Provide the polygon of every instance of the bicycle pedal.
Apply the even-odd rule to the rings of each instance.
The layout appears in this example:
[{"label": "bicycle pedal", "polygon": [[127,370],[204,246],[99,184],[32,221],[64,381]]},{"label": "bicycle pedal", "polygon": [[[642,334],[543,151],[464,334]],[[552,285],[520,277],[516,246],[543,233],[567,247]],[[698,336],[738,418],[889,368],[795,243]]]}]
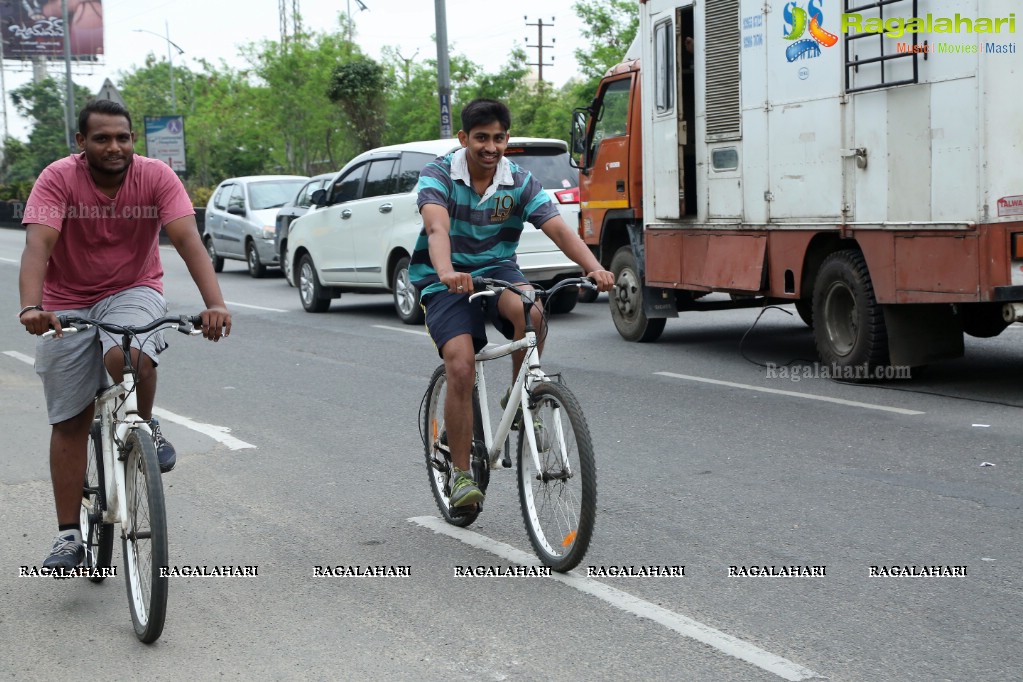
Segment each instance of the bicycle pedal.
[{"label": "bicycle pedal", "polygon": [[438,471],[446,473],[449,472],[449,467],[448,463],[444,460],[432,457],[430,461],[433,468]]}]

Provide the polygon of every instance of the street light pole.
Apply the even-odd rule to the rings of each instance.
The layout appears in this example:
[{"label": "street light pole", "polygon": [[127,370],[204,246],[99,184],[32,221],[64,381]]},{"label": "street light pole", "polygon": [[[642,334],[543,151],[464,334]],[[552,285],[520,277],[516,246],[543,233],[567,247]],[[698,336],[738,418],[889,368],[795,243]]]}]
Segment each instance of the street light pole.
[{"label": "street light pole", "polygon": [[157,36],[166,41],[168,46],[168,61],[170,80],[170,92],[172,111],[171,113],[176,114],[176,103],[175,88],[171,47],[175,48],[178,52],[179,56],[186,52],[178,45],[169,39],[169,25],[165,20],[165,27],[166,35],[162,35],[154,32],[143,29],[133,29],[133,32],[142,32]]},{"label": "street light pole", "polygon": [[75,149],[74,122],[75,112],[74,108],[73,87],[71,76],[70,30],[67,0],[62,0],[61,4],[63,27],[63,41],[66,77],[66,133],[69,150],[73,153]]}]

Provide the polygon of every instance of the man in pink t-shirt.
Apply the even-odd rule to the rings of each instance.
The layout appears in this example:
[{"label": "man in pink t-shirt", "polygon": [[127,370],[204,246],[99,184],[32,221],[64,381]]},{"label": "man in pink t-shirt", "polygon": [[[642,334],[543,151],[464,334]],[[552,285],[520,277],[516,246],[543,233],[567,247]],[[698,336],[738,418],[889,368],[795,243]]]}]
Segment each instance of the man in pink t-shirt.
[{"label": "man in pink t-shirt", "polygon": [[[130,114],[123,106],[104,99],[89,104],[79,113],[79,131],[75,136],[82,153],[53,162],[40,174],[25,207],[26,245],[22,257],[19,283],[22,308],[18,317],[28,332],[39,336],[52,327],[61,340],[39,340],[34,367],[42,379],[51,429],[50,461],[59,532],[43,567],[70,570],[85,558],[79,520],[82,482],[86,472],[86,451],[97,389],[122,380],[123,356],[115,340],[95,328],[63,338],[57,314],[68,313],[123,325],[142,325],[165,315],[159,242],[161,226],[186,264],[208,308],[201,313],[203,335],[214,342],[230,333],[231,320],[209,257],[199,237],[192,205],[177,175],[161,161],[135,156]],[[136,341],[132,351],[133,365],[138,368],[137,398],[140,417],[149,419],[163,472],[172,469],[177,455],[151,414],[155,399],[157,355],[167,347],[161,332]]]}]

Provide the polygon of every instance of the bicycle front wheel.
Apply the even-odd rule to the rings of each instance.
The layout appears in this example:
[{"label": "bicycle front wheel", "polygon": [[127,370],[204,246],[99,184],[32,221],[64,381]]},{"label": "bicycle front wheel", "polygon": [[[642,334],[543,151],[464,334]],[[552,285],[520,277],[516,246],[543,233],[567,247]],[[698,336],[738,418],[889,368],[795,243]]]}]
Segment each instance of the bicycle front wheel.
[{"label": "bicycle front wheel", "polygon": [[89,579],[94,582],[100,582],[106,577],[103,571],[111,566],[114,534],[113,524],[103,523],[102,519],[106,506],[106,492],[104,486],[104,476],[100,424],[94,421],[90,430],[87,453],[87,468],[83,489],[80,516],[80,525],[85,547],[84,567],[89,570]]},{"label": "bicycle front wheel", "polygon": [[533,429],[537,445],[539,466],[537,470],[524,430],[520,431],[518,448],[519,494],[524,523],[535,552],[544,564],[559,572],[569,571],[579,563],[587,551],[594,527],[596,508],[596,471],[590,435],[582,410],[573,394],[562,384],[543,382],[533,388],[530,395]]},{"label": "bicycle front wheel", "polygon": [[164,497],[156,449],[150,433],[135,428],[126,439],[125,484],[127,515],[122,528],[123,551],[126,567],[126,586],[136,636],[143,642],[150,643],[159,638],[164,627],[168,589],[168,579],[160,570],[168,565],[168,546]]}]

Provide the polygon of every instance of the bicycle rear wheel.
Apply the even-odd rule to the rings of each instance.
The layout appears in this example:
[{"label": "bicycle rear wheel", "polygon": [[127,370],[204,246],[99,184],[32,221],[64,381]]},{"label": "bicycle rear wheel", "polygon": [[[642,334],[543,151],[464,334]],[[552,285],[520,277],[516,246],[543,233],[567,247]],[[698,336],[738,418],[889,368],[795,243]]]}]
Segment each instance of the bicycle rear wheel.
[{"label": "bicycle rear wheel", "polygon": [[89,579],[94,582],[100,582],[106,577],[101,569],[108,569],[111,565],[114,531],[113,524],[103,523],[102,519],[106,506],[100,424],[94,420],[90,430],[87,453],[87,469],[84,482],[80,514],[80,525],[85,547],[84,567],[90,571]]},{"label": "bicycle rear wheel", "polygon": [[[444,408],[447,386],[445,369],[442,364],[434,372],[430,381],[424,414],[423,431],[426,446],[425,455],[430,486],[437,505],[446,522],[459,527],[467,527],[475,521],[480,512],[480,505],[474,505],[472,509],[465,511],[459,510],[453,511],[450,507],[450,477],[452,465],[450,454],[447,447],[444,420]],[[472,468],[477,485],[485,492],[489,481],[489,469],[485,461],[485,452],[480,453],[480,444],[484,443],[478,395],[474,387],[473,394],[473,425]]]},{"label": "bicycle rear wheel", "polygon": [[544,382],[535,386],[530,393],[530,403],[540,465],[537,471],[524,431],[520,431],[518,448],[519,494],[524,523],[535,552],[544,564],[559,572],[569,571],[579,563],[587,551],[592,536],[596,510],[596,471],[590,435],[581,408],[573,394],[562,384]]},{"label": "bicycle rear wheel", "polygon": [[122,540],[126,569],[126,582],[129,604],[136,636],[143,642],[150,643],[159,638],[164,627],[168,589],[168,578],[161,575],[161,568],[168,566],[168,548],[165,505],[160,470],[155,446],[150,433],[135,428],[126,439],[125,484],[127,515],[122,530]]}]

